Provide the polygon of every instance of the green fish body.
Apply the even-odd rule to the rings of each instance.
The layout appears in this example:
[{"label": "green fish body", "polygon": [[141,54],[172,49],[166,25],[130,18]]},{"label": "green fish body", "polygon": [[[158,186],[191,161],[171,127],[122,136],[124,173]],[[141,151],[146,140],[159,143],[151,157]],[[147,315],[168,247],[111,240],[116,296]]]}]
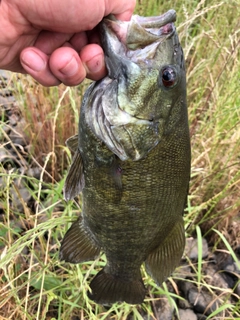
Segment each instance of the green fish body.
[{"label": "green fish body", "polygon": [[142,303],[146,294],[139,267],[144,263],[147,271],[159,286],[179,264],[185,245],[183,214],[187,196],[190,172],[190,144],[187,111],[185,70],[183,54],[174,25],[175,11],[171,10],[162,16],[148,18],[133,16],[131,22],[120,22],[110,15],[100,23],[102,41],[108,72],[108,76],[90,86],[85,94],[81,108],[78,136],[68,139],[67,144],[75,153],[66,181],[64,189],[65,200],[70,200],[82,191],[83,205],[82,214],[67,232],[61,245],[60,258],[72,264],[96,259],[102,250],[106,255],[107,264],[93,279],[90,286],[89,298],[100,304],[109,304],[119,301],[135,304]]}]

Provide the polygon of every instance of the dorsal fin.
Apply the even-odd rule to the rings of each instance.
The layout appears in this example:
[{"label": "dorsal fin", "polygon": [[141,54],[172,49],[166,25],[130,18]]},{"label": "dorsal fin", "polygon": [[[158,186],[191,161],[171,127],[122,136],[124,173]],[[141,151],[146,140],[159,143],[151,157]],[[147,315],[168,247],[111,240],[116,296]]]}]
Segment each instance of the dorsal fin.
[{"label": "dorsal fin", "polygon": [[71,152],[75,153],[77,151],[78,147],[78,134],[75,135],[66,140],[66,142],[65,142],[67,146],[70,150]]}]

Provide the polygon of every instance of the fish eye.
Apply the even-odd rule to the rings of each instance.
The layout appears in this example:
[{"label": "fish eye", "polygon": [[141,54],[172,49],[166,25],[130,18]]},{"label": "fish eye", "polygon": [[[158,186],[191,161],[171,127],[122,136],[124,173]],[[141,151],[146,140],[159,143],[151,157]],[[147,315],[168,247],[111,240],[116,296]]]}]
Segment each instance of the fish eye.
[{"label": "fish eye", "polygon": [[161,81],[164,87],[169,88],[171,88],[176,85],[178,81],[177,72],[175,68],[171,66],[166,66],[161,69],[160,74]]}]

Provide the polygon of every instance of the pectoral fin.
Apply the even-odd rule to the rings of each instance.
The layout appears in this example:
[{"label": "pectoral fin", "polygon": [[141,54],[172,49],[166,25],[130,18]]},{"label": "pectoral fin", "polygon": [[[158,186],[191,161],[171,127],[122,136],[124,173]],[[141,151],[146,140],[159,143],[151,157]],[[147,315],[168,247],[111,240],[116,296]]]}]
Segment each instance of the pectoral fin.
[{"label": "pectoral fin", "polygon": [[178,266],[184,250],[185,244],[185,237],[183,220],[177,222],[174,227],[170,232],[167,237],[148,257],[145,263],[146,267],[146,270],[151,277],[155,280],[158,285],[161,285],[174,270]]},{"label": "pectoral fin", "polygon": [[83,172],[83,161],[79,150],[77,147],[77,150],[74,155],[68,174],[66,178],[63,190],[64,195],[64,199],[67,201],[72,199],[80,193],[84,187],[85,184]]},{"label": "pectoral fin", "polygon": [[82,221],[81,217],[76,221],[72,225],[65,235],[61,245],[60,252],[60,260],[64,260],[71,263],[79,263],[96,259],[100,253],[100,249],[94,241],[86,231]]}]

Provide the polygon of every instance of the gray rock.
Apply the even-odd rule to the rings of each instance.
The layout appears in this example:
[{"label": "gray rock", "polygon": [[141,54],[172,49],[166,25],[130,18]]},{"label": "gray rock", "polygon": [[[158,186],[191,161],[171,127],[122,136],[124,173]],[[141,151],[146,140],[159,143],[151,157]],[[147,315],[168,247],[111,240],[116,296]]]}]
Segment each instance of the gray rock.
[{"label": "gray rock", "polygon": [[20,119],[19,115],[18,115],[14,113],[12,114],[8,117],[9,119],[9,124],[14,127],[15,126],[17,125],[20,120]]},{"label": "gray rock", "polygon": [[218,308],[218,300],[209,293],[208,292],[200,291],[197,288],[194,284],[186,281],[180,281],[179,284],[179,288],[182,292],[184,297],[188,300],[191,305],[191,307],[196,313],[208,315],[210,314]]},{"label": "gray rock", "polygon": [[[187,255],[190,259],[197,260],[198,258],[198,240],[193,238],[187,238],[186,241],[185,251],[185,255]],[[202,238],[202,258],[206,258],[208,255],[208,245],[206,239]]]},{"label": "gray rock", "polygon": [[239,266],[240,264],[240,260],[238,260],[238,265],[236,261],[233,263],[234,267],[234,271],[239,274],[240,274],[240,270]]},{"label": "gray rock", "polygon": [[0,95],[0,105],[2,112],[2,116],[5,111],[4,109],[9,109],[11,105],[12,105],[14,101],[12,97],[13,96],[8,97],[4,97]]},{"label": "gray rock", "polygon": [[240,281],[236,287],[235,292],[239,297],[240,300]]},{"label": "gray rock", "polygon": [[229,288],[229,284],[224,274],[219,272],[219,271],[216,264],[208,263],[210,264],[204,264],[203,266],[203,270],[206,276],[205,278],[207,283],[213,286],[218,288],[227,289]]},{"label": "gray rock", "polygon": [[184,299],[179,299],[178,304],[179,308],[184,309],[184,310],[187,309],[191,309],[191,305],[188,300]]},{"label": "gray rock", "polygon": [[7,134],[9,134],[11,130],[11,127],[9,125],[5,124],[2,125],[2,130]]},{"label": "gray rock", "polygon": [[32,177],[39,179],[40,178],[41,170],[39,167],[31,167],[33,168],[29,168],[26,173],[27,176]]},{"label": "gray rock", "polygon": [[[10,184],[10,188],[9,192],[11,200],[11,207],[12,209],[20,212],[24,212],[24,209],[23,204],[28,202],[31,198],[31,194],[29,190],[25,187],[24,183],[24,179],[18,178],[19,179],[14,179],[14,181]],[[0,181],[1,183],[1,188],[3,189],[7,186],[5,178]]]},{"label": "gray rock", "polygon": [[175,269],[174,274],[177,278],[181,278],[184,279],[188,277],[191,277],[192,275],[191,269],[190,265],[182,264],[184,265],[182,265]]},{"label": "gray rock", "polygon": [[0,80],[1,78],[5,80],[10,79],[12,73],[9,71],[4,70],[0,70]]},{"label": "gray rock", "polygon": [[[197,313],[196,316],[197,314],[197,320],[206,320],[207,318],[208,317],[202,314]],[[216,319],[215,318],[215,320],[216,320]]]},{"label": "gray rock", "polygon": [[11,140],[14,144],[20,145],[23,147],[25,147],[28,143],[27,141],[28,139],[25,133],[25,127],[27,126],[26,122],[23,118],[19,120],[18,121],[18,116],[15,117],[17,118],[13,118],[16,120],[16,125],[13,132],[13,129],[9,135],[9,136]]},{"label": "gray rock", "polygon": [[195,312],[207,315],[209,315],[218,308],[218,304],[216,299],[213,298],[213,296],[206,292],[201,291],[200,293],[196,287],[192,287],[188,292],[188,299],[191,304],[192,305]]},{"label": "gray rock", "polygon": [[179,309],[179,320],[197,320],[197,316],[196,315],[193,311],[194,310],[188,309]]},{"label": "gray rock", "polygon": [[166,297],[162,296],[161,295],[161,299],[154,301],[154,314],[157,319],[166,320],[172,320],[174,311],[174,307],[169,301]]}]

